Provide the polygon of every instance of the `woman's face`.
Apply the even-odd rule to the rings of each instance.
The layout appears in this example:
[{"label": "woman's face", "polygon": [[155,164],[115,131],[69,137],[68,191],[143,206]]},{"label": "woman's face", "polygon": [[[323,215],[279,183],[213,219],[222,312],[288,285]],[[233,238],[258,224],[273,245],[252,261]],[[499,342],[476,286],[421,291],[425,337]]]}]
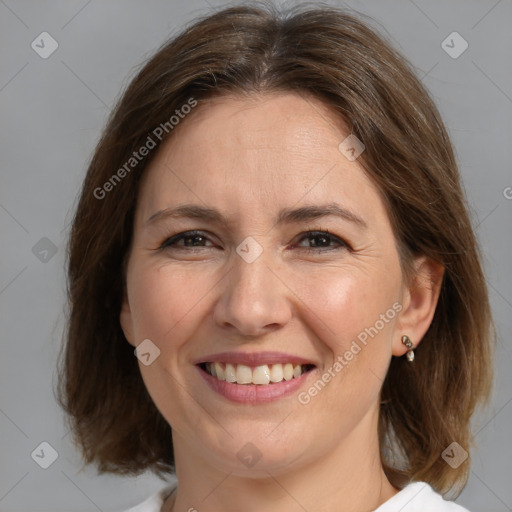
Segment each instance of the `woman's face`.
[{"label": "woman's face", "polygon": [[[176,453],[186,453],[210,466],[241,475],[268,471],[274,474],[324,458],[341,446],[358,446],[376,435],[381,386],[392,355],[401,353],[400,309],[406,295],[391,225],[379,193],[357,162],[348,160],[338,147],[349,134],[339,120],[320,100],[285,93],[248,98],[220,97],[196,108],[178,127],[150,164],[141,186],[135,218],[134,235],[127,270],[127,293],[120,319],[127,338],[134,347],[143,342],[139,364],[144,382],[155,404],[171,426]],[[209,375],[213,366],[219,376]]]}]

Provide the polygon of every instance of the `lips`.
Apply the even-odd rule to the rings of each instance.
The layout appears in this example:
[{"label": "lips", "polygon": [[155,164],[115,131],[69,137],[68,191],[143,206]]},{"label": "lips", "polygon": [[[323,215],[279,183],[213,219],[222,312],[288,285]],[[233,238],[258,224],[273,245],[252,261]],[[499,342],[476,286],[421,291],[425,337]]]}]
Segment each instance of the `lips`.
[{"label": "lips", "polygon": [[277,384],[299,378],[316,366],[312,362],[298,356],[277,352],[244,353],[240,352],[226,352],[207,356],[195,363],[202,371],[217,380],[232,384],[264,386]]}]

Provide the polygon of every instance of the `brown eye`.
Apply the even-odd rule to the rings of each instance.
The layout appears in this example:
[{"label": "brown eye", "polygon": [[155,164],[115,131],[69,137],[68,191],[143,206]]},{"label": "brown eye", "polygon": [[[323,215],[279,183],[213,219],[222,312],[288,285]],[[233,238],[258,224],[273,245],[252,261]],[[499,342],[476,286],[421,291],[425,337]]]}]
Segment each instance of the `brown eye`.
[{"label": "brown eye", "polygon": [[[184,248],[207,247],[211,247],[206,245],[205,245],[209,239],[203,232],[195,231],[186,231],[188,232],[179,233],[173,236],[168,238],[161,244],[160,248]],[[181,242],[183,239],[183,244],[179,244],[178,242]]]},{"label": "brown eye", "polygon": [[[309,246],[305,247],[306,250],[319,252],[328,250],[343,249],[348,248],[348,244],[335,235],[333,235],[327,231],[311,231],[306,233],[301,237],[300,242],[305,241],[303,240],[309,241]],[[299,243],[298,247],[303,247]]]}]

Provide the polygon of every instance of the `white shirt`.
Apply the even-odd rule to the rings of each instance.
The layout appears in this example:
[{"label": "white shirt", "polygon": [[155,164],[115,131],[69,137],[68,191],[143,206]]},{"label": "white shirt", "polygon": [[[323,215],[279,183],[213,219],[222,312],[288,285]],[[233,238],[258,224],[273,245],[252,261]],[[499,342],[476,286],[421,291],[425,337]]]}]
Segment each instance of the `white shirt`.
[{"label": "white shirt", "polygon": [[422,482],[415,482],[406,486],[402,490],[380,506],[373,512],[466,512],[470,512],[465,508],[453,502],[444,500],[443,497],[432,489],[429,484]]},{"label": "white shirt", "polygon": [[[444,500],[441,495],[434,491],[427,483],[421,482],[415,482],[405,486],[402,490],[380,506],[373,512],[470,512],[461,506],[449,501]],[[176,485],[173,484],[156,493],[140,504],[124,512],[160,512],[162,506],[165,500],[170,494]]]}]

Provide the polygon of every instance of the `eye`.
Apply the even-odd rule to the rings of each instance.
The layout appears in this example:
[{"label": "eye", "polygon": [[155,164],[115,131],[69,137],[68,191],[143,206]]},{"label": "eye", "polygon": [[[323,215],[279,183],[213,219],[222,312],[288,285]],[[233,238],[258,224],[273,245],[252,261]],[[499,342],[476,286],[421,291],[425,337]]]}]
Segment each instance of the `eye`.
[{"label": "eye", "polygon": [[[323,252],[344,249],[350,249],[349,245],[343,240],[327,231],[311,231],[304,233],[299,239],[299,243],[294,247],[302,249],[308,252]],[[165,239],[163,243],[160,245],[159,249],[199,250],[215,247],[210,238],[204,232],[193,230],[179,233]],[[308,242],[309,246],[302,245],[304,241]]]},{"label": "eye", "polygon": [[348,249],[349,247],[347,243],[338,237],[326,231],[311,231],[306,233],[301,237],[299,242],[298,247],[303,247],[300,243],[305,240],[310,242],[309,247],[305,247],[305,251],[318,252],[335,250],[344,249]]},{"label": "eye", "polygon": [[[171,248],[181,249],[194,248],[204,248],[213,247],[213,244],[209,246],[205,244],[210,240],[203,232],[199,231],[189,231],[185,232],[179,233],[168,238],[160,245],[160,249]],[[184,242],[182,244],[178,243],[182,241]]]}]

